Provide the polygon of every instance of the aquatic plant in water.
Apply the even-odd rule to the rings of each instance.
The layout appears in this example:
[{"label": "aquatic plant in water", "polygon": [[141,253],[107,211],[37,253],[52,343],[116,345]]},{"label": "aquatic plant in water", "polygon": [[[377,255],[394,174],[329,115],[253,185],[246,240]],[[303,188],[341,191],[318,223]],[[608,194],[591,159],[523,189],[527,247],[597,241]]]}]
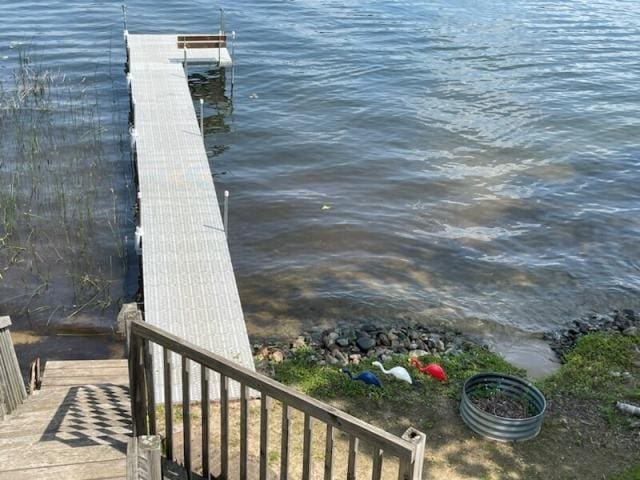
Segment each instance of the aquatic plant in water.
[{"label": "aquatic plant in water", "polygon": [[11,75],[0,78],[0,234],[0,311],[34,327],[51,324],[90,313],[97,315],[115,306],[122,295],[122,280],[126,266],[126,249],[123,242],[125,222],[130,215],[127,207],[132,201],[123,202],[118,196],[126,196],[130,176],[125,151],[126,117],[115,101],[110,123],[106,126],[97,93],[92,88],[91,79],[72,77],[59,70],[50,69],[35,59],[34,53],[25,48],[19,52],[16,66]]}]

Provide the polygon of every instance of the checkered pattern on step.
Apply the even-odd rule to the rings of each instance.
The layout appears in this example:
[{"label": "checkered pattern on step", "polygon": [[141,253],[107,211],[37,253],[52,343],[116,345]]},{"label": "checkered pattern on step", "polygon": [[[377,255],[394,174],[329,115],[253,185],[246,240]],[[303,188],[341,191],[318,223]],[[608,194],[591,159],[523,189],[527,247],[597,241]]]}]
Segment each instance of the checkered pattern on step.
[{"label": "checkered pattern on step", "polygon": [[41,441],[57,441],[74,446],[111,445],[118,450],[126,452],[126,443],[131,431],[131,421],[129,413],[130,405],[128,387],[114,384],[101,384],[70,387],[68,392],[45,432]]}]

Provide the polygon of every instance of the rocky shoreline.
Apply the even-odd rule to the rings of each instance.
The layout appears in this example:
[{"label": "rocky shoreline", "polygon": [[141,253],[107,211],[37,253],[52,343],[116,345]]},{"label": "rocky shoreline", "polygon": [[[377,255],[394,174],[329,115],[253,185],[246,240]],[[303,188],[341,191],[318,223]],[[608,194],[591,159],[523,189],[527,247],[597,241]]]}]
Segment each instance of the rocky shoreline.
[{"label": "rocky shoreline", "polygon": [[543,338],[550,343],[552,349],[562,361],[564,357],[573,347],[582,336],[595,332],[620,333],[627,336],[634,336],[640,334],[640,314],[630,309],[623,309],[619,310],[614,310],[608,314],[601,314],[593,313],[573,322],[568,328],[545,333]]},{"label": "rocky shoreline", "polygon": [[307,332],[299,336],[292,342],[275,342],[254,345],[254,355],[259,367],[265,367],[264,363],[279,363],[301,351],[310,351],[309,359],[320,365],[358,365],[363,358],[374,358],[383,362],[391,359],[393,354],[403,354],[415,357],[432,354],[436,356],[457,355],[469,348],[480,344],[458,331],[427,327],[421,325],[386,327],[374,325],[365,325],[356,329],[338,327],[312,332]]},{"label": "rocky shoreline", "polygon": [[[269,371],[269,365],[281,362],[302,351],[309,352],[309,360],[320,365],[357,365],[365,358],[377,359],[383,362],[390,360],[395,353],[418,357],[425,355],[444,356],[454,356],[477,346],[487,348],[481,339],[465,335],[457,330],[419,325],[397,325],[393,327],[369,324],[354,328],[344,325],[323,330],[315,330],[304,333],[291,342],[282,340],[253,345],[254,355],[259,369]],[[543,337],[550,345],[561,361],[565,355],[583,335],[596,332],[619,333],[632,336],[640,334],[640,314],[630,309],[613,310],[610,314],[591,314],[571,323],[569,327],[545,333]]]}]

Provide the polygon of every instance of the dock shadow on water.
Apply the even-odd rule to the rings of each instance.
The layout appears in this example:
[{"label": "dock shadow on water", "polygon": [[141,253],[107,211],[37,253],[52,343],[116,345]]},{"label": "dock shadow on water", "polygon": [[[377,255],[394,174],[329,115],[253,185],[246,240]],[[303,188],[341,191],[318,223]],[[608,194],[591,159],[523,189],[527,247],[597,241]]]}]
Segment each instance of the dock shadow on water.
[{"label": "dock shadow on water", "polygon": [[[98,81],[87,76],[70,75],[39,62],[37,54],[27,48],[20,51],[13,71],[0,77],[0,213],[0,311],[11,316],[17,329],[51,333],[110,331],[125,290],[129,258],[127,234],[131,217],[130,168],[126,161],[128,149],[125,110],[115,84],[111,92],[98,89]],[[114,68],[113,77],[120,76],[121,72]],[[110,103],[112,107],[106,111],[101,107]],[[110,102],[105,102],[105,97],[111,96]]]}]

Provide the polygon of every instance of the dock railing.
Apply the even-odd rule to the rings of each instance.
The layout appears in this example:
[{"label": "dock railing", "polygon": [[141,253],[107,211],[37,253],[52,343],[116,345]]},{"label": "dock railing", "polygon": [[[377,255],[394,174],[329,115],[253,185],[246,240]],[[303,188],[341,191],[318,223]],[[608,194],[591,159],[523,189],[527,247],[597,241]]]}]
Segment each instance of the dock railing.
[{"label": "dock railing", "polygon": [[[182,431],[183,465],[188,475],[192,472],[191,410],[193,402],[201,402],[202,476],[207,479],[211,478],[210,466],[211,444],[210,388],[212,375],[220,375],[220,411],[219,438],[220,478],[227,479],[229,474],[229,450],[231,446],[229,439],[229,382],[234,381],[240,384],[240,413],[239,466],[240,478],[248,479],[249,402],[252,397],[259,397],[260,432],[259,479],[268,479],[269,403],[273,399],[282,403],[282,414],[280,464],[280,480],[288,479],[291,414],[293,408],[304,414],[302,479],[310,479],[312,418],[325,425],[326,435],[323,463],[325,480],[334,479],[333,470],[334,434],[337,429],[348,436],[348,458],[346,479],[356,479],[356,462],[360,440],[373,448],[372,480],[382,479],[382,465],[384,456],[397,457],[399,465],[397,479],[402,480],[421,480],[426,435],[410,427],[401,438],[287,387],[268,377],[245,368],[223,357],[210,352],[143,321],[135,320],[129,324],[129,372],[134,436],[157,434],[156,403],[164,404],[164,455],[169,461],[174,461],[173,412],[175,406],[171,394],[171,367],[174,354],[179,356],[181,365],[182,399],[178,403],[182,410]],[[154,399],[153,370],[151,350],[153,343],[163,350],[164,402]],[[201,381],[201,399],[190,398],[190,377],[195,365],[199,366]]]},{"label": "dock railing", "polygon": [[4,419],[4,416],[14,411],[27,398],[27,394],[24,381],[22,376],[9,330],[11,323],[10,317],[6,316],[0,316],[0,420]]}]

